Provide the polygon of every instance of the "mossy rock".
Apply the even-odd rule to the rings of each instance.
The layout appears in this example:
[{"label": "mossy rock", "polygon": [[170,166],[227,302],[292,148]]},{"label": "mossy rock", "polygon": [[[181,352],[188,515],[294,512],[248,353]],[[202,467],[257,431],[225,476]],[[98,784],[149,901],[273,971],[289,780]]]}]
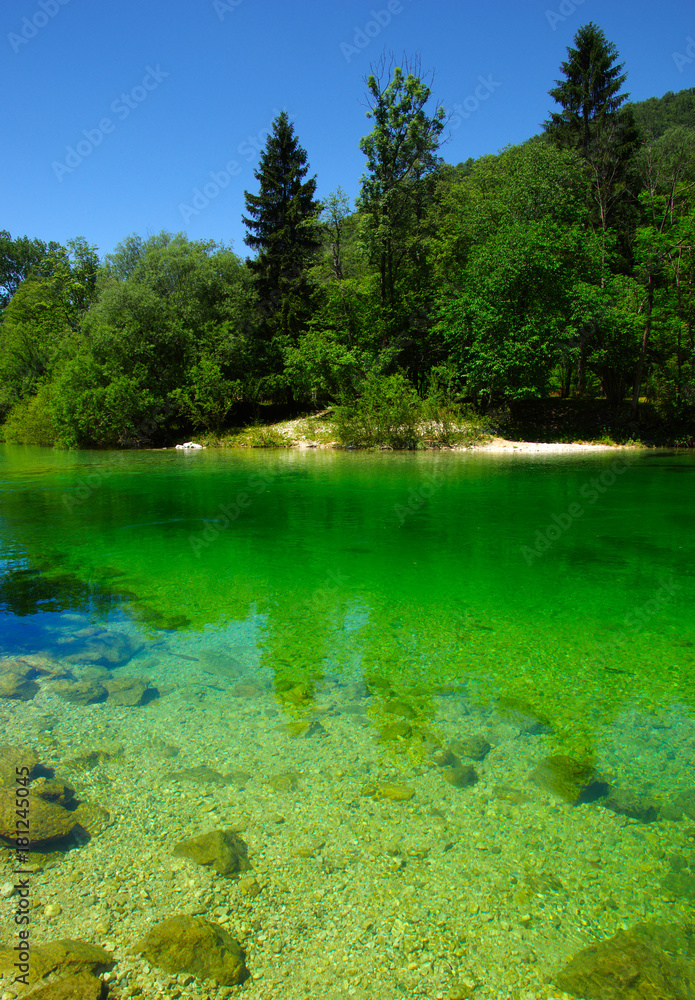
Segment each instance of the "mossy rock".
[{"label": "mossy rock", "polygon": [[609,792],[609,786],[597,774],[592,762],[588,759],[580,759],[560,754],[544,758],[530,775],[530,780],[568,802],[574,804],[594,801]]},{"label": "mossy rock", "polygon": [[0,671],[0,698],[12,700],[28,701],[33,699],[40,689],[37,682],[28,678],[20,671],[8,668],[2,668]]},{"label": "mossy rock", "polygon": [[691,985],[695,978],[692,929],[673,925],[664,926],[641,924],[580,951],[555,978],[554,982],[559,989],[583,1000],[686,1000],[693,995]]},{"label": "mossy rock", "polygon": [[51,691],[66,701],[74,704],[83,705],[99,703],[107,699],[107,689],[95,679],[88,679],[79,681],[69,680],[61,680],[54,682],[51,686]]},{"label": "mossy rock", "polygon": [[481,735],[476,735],[462,739],[449,742],[449,748],[461,757],[477,761],[483,761],[492,748],[490,744],[486,738]]},{"label": "mossy rock", "polygon": [[164,776],[166,780],[175,781],[190,781],[196,783],[208,783],[220,786],[234,786],[241,790],[249,780],[251,776],[247,773],[239,770],[224,774],[206,765],[199,765],[194,767],[168,772]]},{"label": "mossy rock", "polygon": [[61,839],[71,833],[79,821],[74,813],[59,805],[30,794],[20,802],[27,804],[29,829],[28,833],[17,829],[17,802],[13,790],[4,789],[0,791],[0,836],[13,843],[27,835],[33,847]]},{"label": "mossy rock", "polygon": [[19,747],[3,743],[0,747],[0,786],[15,789],[18,769],[27,768],[28,776],[32,777],[48,770],[40,765],[39,757],[33,748]]},{"label": "mossy rock", "polygon": [[108,989],[107,984],[102,980],[87,973],[79,973],[50,983],[31,992],[26,1000],[106,1000]]},{"label": "mossy rock", "polygon": [[180,842],[174,848],[173,853],[174,857],[183,857],[202,866],[211,867],[221,876],[250,870],[251,866],[248,860],[248,848],[246,843],[230,829],[212,831]]},{"label": "mossy rock", "polygon": [[648,796],[636,791],[625,789],[613,789],[607,797],[601,799],[601,805],[617,814],[627,816],[644,823],[651,823],[659,820],[661,812],[661,804]]},{"label": "mossy rock", "polygon": [[[50,975],[75,976],[82,974],[98,976],[114,967],[115,963],[113,956],[103,948],[78,939],[61,939],[38,945],[31,944],[28,977],[30,984],[35,984]],[[16,959],[16,955],[10,947],[0,951],[0,968],[9,971],[13,968],[12,964]]]},{"label": "mossy rock", "polygon": [[108,693],[108,703],[130,707],[137,707],[142,706],[159,697],[158,689],[150,685],[149,681],[136,678],[124,678],[106,680],[103,685]]},{"label": "mossy rock", "polygon": [[439,769],[441,775],[445,781],[455,787],[460,788],[469,787],[478,782],[478,775],[472,764],[460,764],[456,766],[446,766]]},{"label": "mossy rock", "polygon": [[46,801],[55,803],[69,808],[75,800],[75,789],[71,786],[63,782],[56,779],[49,779],[40,777],[33,780],[31,784],[31,794],[36,796]]},{"label": "mossy rock", "polygon": [[151,964],[171,974],[188,973],[200,979],[213,979],[221,986],[232,986],[244,982],[249,976],[244,954],[238,942],[234,939],[220,926],[201,917],[178,915],[166,919],[152,928],[137,948]]}]

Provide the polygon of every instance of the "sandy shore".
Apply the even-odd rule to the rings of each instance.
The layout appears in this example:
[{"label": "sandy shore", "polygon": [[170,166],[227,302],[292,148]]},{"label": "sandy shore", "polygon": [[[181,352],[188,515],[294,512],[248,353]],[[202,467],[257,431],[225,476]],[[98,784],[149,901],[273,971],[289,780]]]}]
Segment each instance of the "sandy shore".
[{"label": "sandy shore", "polygon": [[558,454],[622,450],[629,449],[633,450],[640,446],[628,445],[548,442],[531,442],[513,441],[496,437],[487,442],[464,449],[469,450],[503,453],[516,452],[522,454]]}]

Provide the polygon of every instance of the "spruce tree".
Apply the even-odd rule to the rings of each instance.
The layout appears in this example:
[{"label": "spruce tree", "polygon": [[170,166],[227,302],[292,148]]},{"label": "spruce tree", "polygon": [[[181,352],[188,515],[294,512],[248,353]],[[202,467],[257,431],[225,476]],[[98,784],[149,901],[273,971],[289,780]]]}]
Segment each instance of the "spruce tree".
[{"label": "spruce tree", "polygon": [[247,263],[255,278],[260,329],[267,339],[279,333],[294,341],[310,316],[312,290],[307,278],[307,272],[320,245],[320,230],[318,220],[321,204],[315,199],[316,177],[305,180],[308,170],[306,151],[300,146],[286,112],[281,112],[274,121],[254,176],[260,184],[260,193],[255,195],[245,191],[246,215],[241,219],[249,230],[244,242],[258,255]]},{"label": "spruce tree", "polygon": [[608,42],[602,30],[591,22],[579,29],[574,39],[576,48],[568,47],[568,58],[560,68],[566,79],[555,81],[556,86],[548,93],[563,109],[559,112],[552,112],[550,120],[545,123],[545,129],[557,144],[580,150],[584,159],[588,159],[591,143],[597,132],[601,132],[630,95],[619,93],[628,75],[622,72],[624,64],[616,64],[618,53],[614,43]]}]

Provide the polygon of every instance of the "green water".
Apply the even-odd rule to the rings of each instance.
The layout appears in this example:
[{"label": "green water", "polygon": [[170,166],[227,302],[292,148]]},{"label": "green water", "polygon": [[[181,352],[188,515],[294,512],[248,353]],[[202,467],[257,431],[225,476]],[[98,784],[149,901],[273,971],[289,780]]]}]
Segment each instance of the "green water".
[{"label": "green water", "polygon": [[177,452],[64,454],[5,445],[0,452],[0,554],[5,570],[0,591],[5,647],[9,652],[47,644],[67,611],[138,631],[148,644],[166,637],[169,648],[185,655],[201,647],[242,643],[255,648],[257,669],[270,670],[281,690],[288,678],[306,683],[308,693],[327,671],[422,687],[463,682],[480,701],[505,697],[519,700],[560,729],[584,729],[633,703],[653,711],[665,703],[692,705],[695,664],[694,576],[695,460],[692,455],[609,453],[563,457],[438,454],[413,455],[276,452],[182,454]]},{"label": "green water", "polygon": [[[0,445],[0,656],[46,654],[74,679],[146,678],[161,696],[137,707],[67,703],[44,677],[32,701],[0,701],[7,742],[29,743],[85,796],[116,814],[115,823],[53,863],[48,886],[64,909],[56,921],[35,917],[37,940],[98,934],[73,905],[74,856],[102,921],[110,915],[99,888],[105,878],[145,886],[154,903],[105,925],[121,950],[171,912],[228,914],[251,959],[250,1000],[474,996],[483,1000],[559,1000],[558,972],[580,949],[645,921],[688,924],[695,897],[695,616],[695,455],[660,452],[608,452],[549,457],[515,454],[373,454],[324,452],[68,453]],[[250,901],[236,884],[205,869],[170,870],[173,849],[180,839],[229,824],[240,811],[260,892]],[[535,777],[539,763],[558,752],[581,761],[638,807],[621,811],[602,799],[577,806]],[[453,781],[440,750],[483,737],[489,744],[471,785]],[[118,664],[84,659],[104,638],[131,645]],[[87,773],[70,758],[119,743]],[[137,995],[154,995],[151,974],[139,965],[130,981]],[[240,789],[204,776],[243,769]],[[171,768],[199,768],[190,784],[173,783]],[[158,995],[182,995],[174,981]]]}]

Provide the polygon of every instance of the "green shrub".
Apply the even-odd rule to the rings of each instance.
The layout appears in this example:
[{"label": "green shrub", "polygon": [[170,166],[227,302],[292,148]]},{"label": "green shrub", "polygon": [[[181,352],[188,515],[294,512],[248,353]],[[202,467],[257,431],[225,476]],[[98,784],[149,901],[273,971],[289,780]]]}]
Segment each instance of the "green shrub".
[{"label": "green shrub", "polygon": [[422,418],[422,401],[404,375],[399,373],[391,376],[377,376],[371,373],[365,381],[361,397],[352,402],[336,407],[335,426],[339,442],[346,446],[369,447],[387,446],[398,450],[415,448],[419,439],[418,426]]},{"label": "green shrub", "polygon": [[39,389],[36,395],[27,398],[14,405],[1,429],[1,436],[8,443],[18,444],[53,445],[57,437],[57,429],[50,410],[50,387],[45,383]]}]

